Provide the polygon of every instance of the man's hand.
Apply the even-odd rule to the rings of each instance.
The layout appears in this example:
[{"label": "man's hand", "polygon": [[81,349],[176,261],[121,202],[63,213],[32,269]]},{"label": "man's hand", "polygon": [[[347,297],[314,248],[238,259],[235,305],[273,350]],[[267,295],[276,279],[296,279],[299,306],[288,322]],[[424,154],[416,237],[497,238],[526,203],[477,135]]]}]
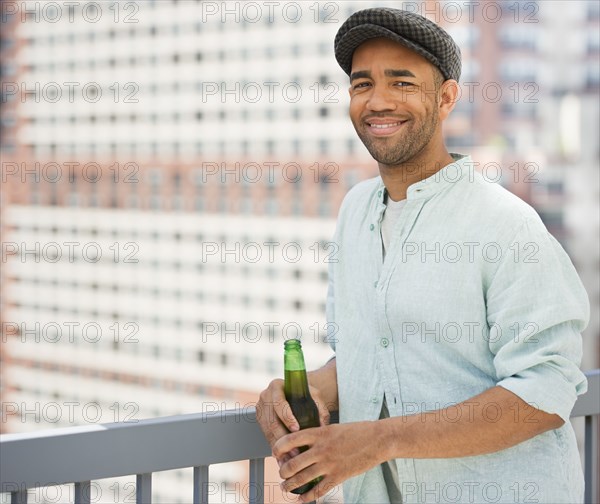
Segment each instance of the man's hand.
[{"label": "man's hand", "polygon": [[[284,381],[281,379],[276,379],[271,382],[267,388],[260,395],[259,401],[256,406],[258,422],[265,436],[271,447],[282,437],[290,432],[294,432],[299,430],[299,426],[296,419],[293,415],[289,403],[286,401],[284,391]],[[309,385],[309,390],[318,408],[321,425],[325,425],[329,423],[329,413],[318,389]],[[284,459],[283,455],[277,459],[281,464]],[[289,455],[297,454],[296,450]]]},{"label": "man's hand", "polygon": [[[288,491],[308,482],[319,476],[324,477],[312,490],[301,496],[302,502],[308,502],[322,496],[346,479],[368,470],[385,461],[395,458],[453,458],[475,456],[494,452],[508,448],[549,430],[559,428],[565,422],[557,415],[542,411],[528,404],[513,393],[497,385],[472,398],[442,410],[430,411],[412,415],[388,418],[372,421],[330,425],[307,429],[282,436],[273,445],[273,453],[280,463],[280,476],[285,480],[281,487]],[[298,454],[300,446],[309,446],[308,450]],[[488,408],[492,404],[494,416],[490,417]]]},{"label": "man's hand", "polygon": [[[277,440],[273,447],[273,455],[282,462],[280,466],[280,476],[285,480],[281,487],[286,491],[290,491],[320,476],[324,477],[314,488],[299,497],[302,502],[309,502],[323,496],[345,480],[370,469],[386,460],[387,454],[382,442],[378,442],[376,422],[355,422],[357,423],[336,424],[307,429],[285,435]],[[286,456],[291,452],[296,452],[300,446],[309,446],[308,450],[291,457]]]}]

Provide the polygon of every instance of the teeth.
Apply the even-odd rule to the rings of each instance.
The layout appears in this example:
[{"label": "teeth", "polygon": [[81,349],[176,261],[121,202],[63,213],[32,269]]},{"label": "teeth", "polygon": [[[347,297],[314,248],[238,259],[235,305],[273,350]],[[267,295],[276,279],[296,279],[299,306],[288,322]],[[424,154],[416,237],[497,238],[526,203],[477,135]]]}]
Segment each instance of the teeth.
[{"label": "teeth", "polygon": [[370,124],[371,127],[377,129],[387,129],[393,127],[394,127],[400,124],[398,121],[397,123],[387,124]]}]

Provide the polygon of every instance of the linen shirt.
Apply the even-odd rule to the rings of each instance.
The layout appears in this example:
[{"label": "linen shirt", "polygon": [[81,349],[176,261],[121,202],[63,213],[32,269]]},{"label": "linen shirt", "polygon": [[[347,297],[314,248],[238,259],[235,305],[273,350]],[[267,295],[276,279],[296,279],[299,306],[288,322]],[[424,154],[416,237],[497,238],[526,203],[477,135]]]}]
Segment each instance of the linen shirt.
[{"label": "linen shirt", "polygon": [[[502,502],[574,503],[583,501],[583,477],[577,444],[568,418],[577,396],[587,389],[587,381],[579,368],[582,352],[581,333],[589,319],[589,299],[569,258],[531,207],[499,185],[488,181],[475,169],[471,158],[453,154],[454,162],[408,188],[406,202],[392,235],[390,246],[383,259],[380,227],[384,208],[385,187],[380,176],[357,185],[346,195],[340,210],[334,238],[339,247],[336,262],[331,263],[327,309],[330,343],[336,354],[340,423],[379,419],[384,396],[392,418],[443,409],[469,399],[496,385],[506,388],[536,408],[559,415],[566,422],[561,428],[545,432],[508,449],[485,455],[442,459],[395,459],[404,503],[472,503]],[[344,503],[389,503],[380,465],[344,482]],[[439,421],[456,422],[465,411],[450,408]],[[497,422],[499,411],[492,403],[483,409],[486,421]],[[524,411],[511,411],[515,418]]]}]

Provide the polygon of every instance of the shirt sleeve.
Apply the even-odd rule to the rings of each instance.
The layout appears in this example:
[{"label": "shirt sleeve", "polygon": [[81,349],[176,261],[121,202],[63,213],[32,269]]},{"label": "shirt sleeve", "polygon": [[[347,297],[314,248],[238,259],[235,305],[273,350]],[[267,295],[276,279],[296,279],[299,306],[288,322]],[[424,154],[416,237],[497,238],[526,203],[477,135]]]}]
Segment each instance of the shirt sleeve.
[{"label": "shirt sleeve", "polygon": [[499,386],[511,391],[537,409],[557,414],[567,422],[577,396],[587,391],[587,381],[579,367],[582,355],[582,332],[589,321],[589,303],[587,294],[569,257],[539,220],[527,219],[520,227],[499,261],[497,269],[486,292],[487,314],[490,329],[489,346],[492,353]]}]

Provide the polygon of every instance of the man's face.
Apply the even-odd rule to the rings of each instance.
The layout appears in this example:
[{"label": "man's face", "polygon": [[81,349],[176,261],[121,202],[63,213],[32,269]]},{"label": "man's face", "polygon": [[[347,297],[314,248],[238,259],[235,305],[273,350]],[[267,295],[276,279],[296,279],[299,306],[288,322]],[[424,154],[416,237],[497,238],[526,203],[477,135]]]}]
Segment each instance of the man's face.
[{"label": "man's face", "polygon": [[350,116],[358,135],[369,151],[373,158],[383,165],[393,166],[408,162],[420,154],[432,139],[440,123],[437,93],[434,76],[435,67],[418,54],[391,40],[383,38],[367,40],[354,51],[352,65],[350,95]]}]

